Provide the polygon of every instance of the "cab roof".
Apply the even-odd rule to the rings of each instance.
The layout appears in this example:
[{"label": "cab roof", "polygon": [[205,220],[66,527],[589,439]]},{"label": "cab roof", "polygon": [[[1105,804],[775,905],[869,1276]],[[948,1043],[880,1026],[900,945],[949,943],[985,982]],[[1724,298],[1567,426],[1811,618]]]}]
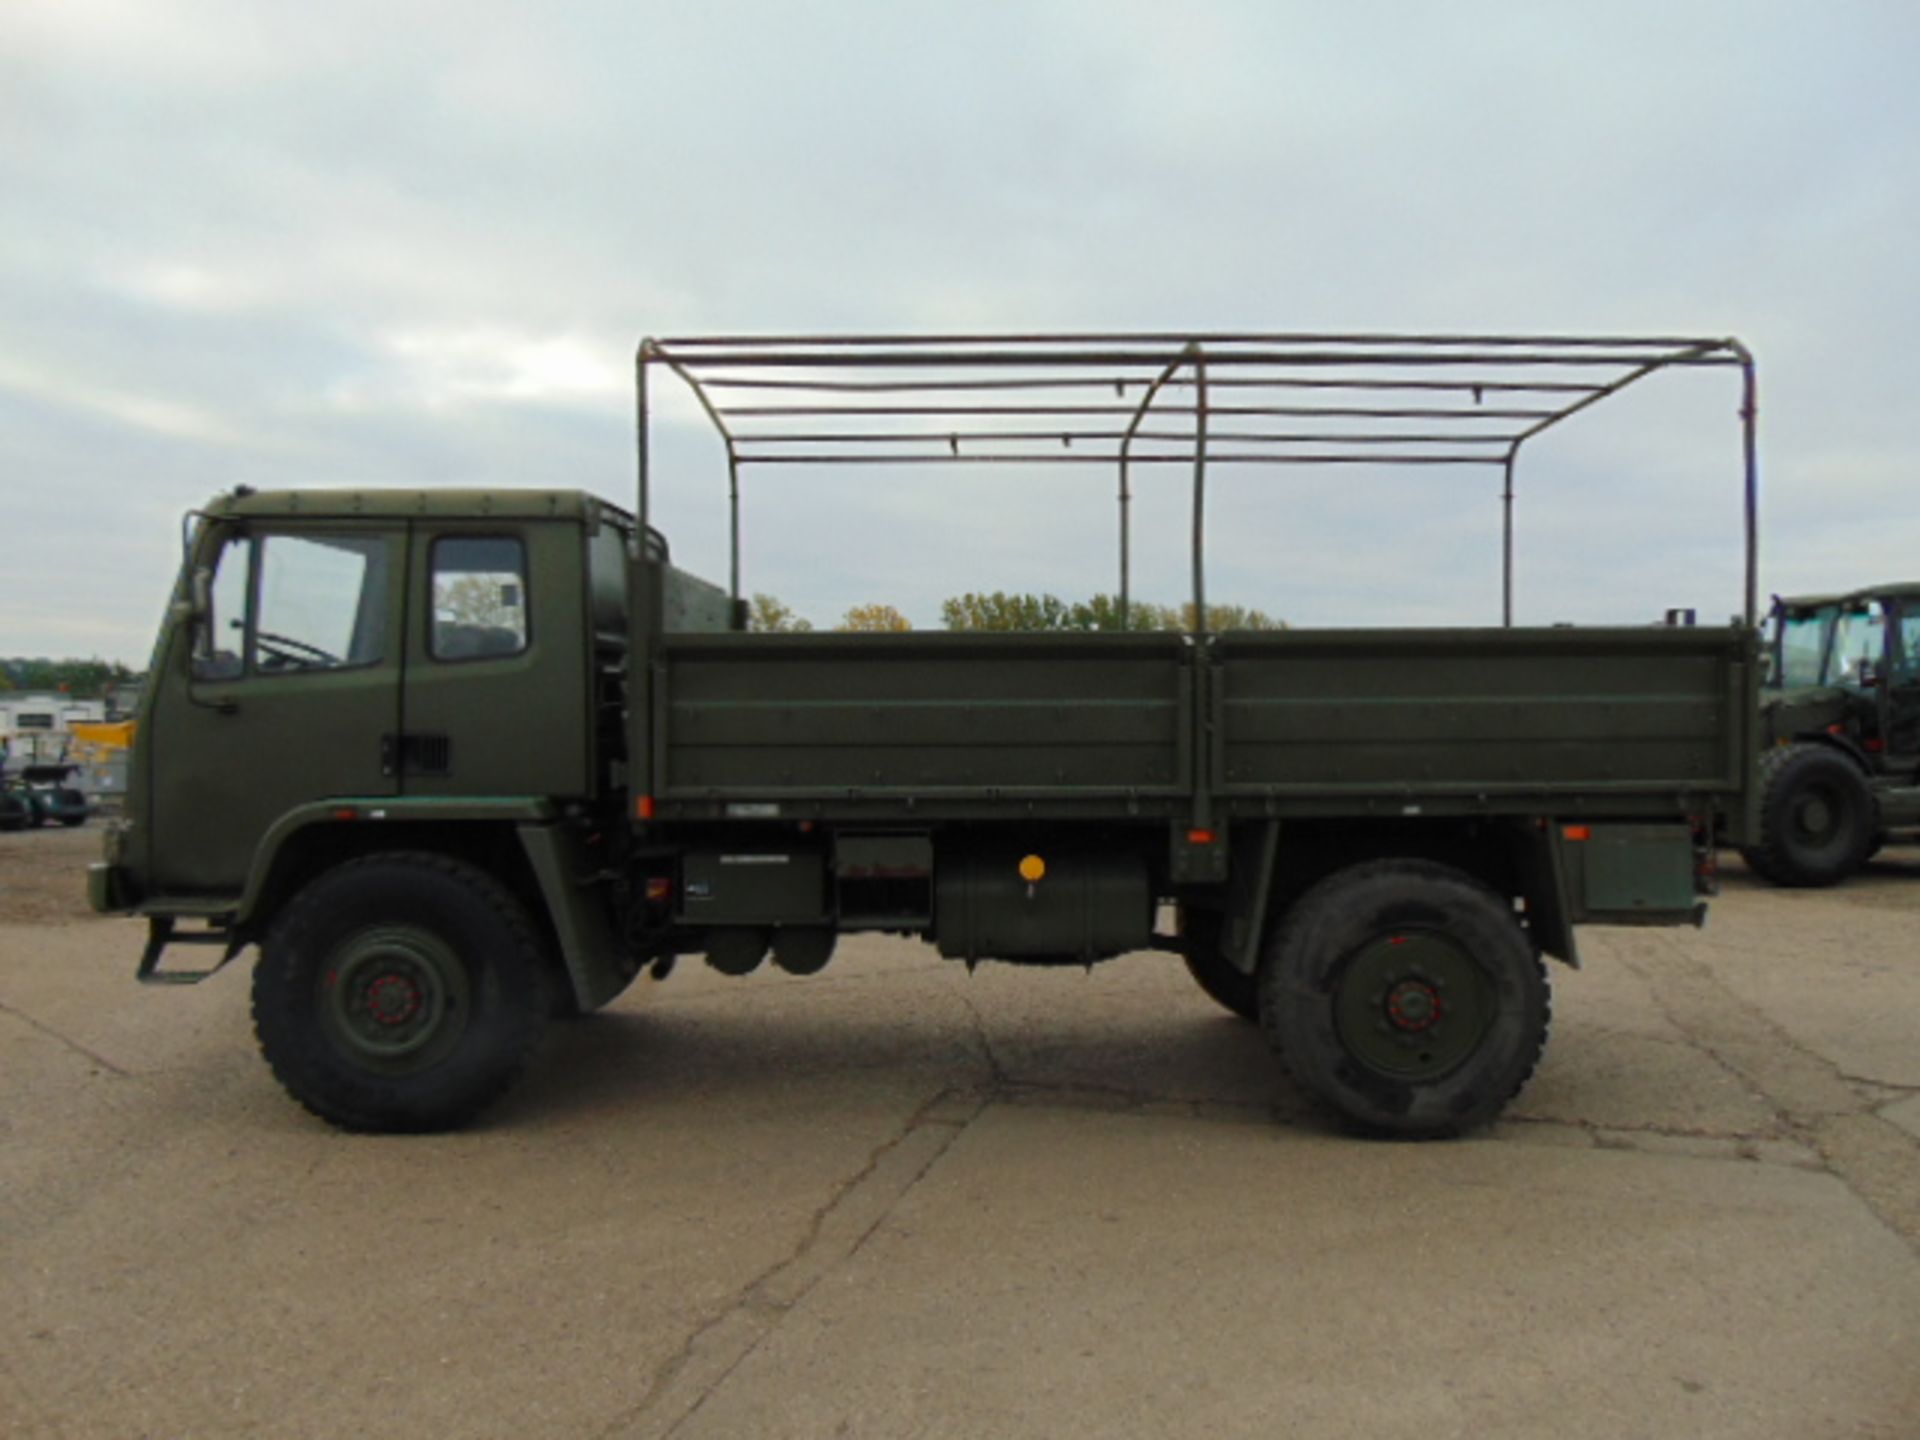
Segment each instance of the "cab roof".
[{"label": "cab roof", "polygon": [[1781,606],[1789,612],[1804,612],[1816,610],[1825,606],[1892,598],[1909,599],[1920,597],[1920,582],[1911,581],[1861,587],[1855,590],[1838,593],[1779,597]]},{"label": "cab roof", "polygon": [[313,489],[256,491],[244,486],[214,498],[204,508],[205,514],[222,519],[308,517],[335,519],[401,519],[415,517],[462,518],[555,519],[587,523],[611,523],[630,530],[634,525],[630,513],[584,491],[519,489]]}]

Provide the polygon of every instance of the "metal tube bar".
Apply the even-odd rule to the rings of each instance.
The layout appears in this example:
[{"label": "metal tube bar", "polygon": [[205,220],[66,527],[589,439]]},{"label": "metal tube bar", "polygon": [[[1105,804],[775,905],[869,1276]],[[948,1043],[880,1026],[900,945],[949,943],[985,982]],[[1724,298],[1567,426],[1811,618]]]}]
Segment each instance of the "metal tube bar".
[{"label": "metal tube bar", "polygon": [[[1122,404],[1090,403],[1079,405],[945,405],[923,406],[743,406],[714,408],[715,419],[811,418],[964,416],[1029,416],[1128,415],[1137,413],[1137,407]],[[1213,415],[1280,417],[1391,419],[1532,420],[1559,418],[1566,411],[1541,409],[1429,408],[1340,406],[1252,406],[1220,405],[1212,408]],[[1163,414],[1195,414],[1195,406],[1164,406]],[[1608,388],[1585,398],[1583,406],[1612,391]]]},{"label": "metal tube bar", "polygon": [[648,358],[651,341],[643,341],[635,355],[637,451],[636,508],[640,553],[646,554],[646,533],[649,522],[650,491],[649,462],[649,418],[647,372]]},{"label": "metal tube bar", "polygon": [[1196,343],[1193,356],[1195,376],[1196,416],[1193,462],[1193,511],[1192,560],[1195,609],[1194,632],[1198,644],[1208,633],[1204,570],[1205,473],[1208,441],[1208,402],[1206,358]]},{"label": "metal tube bar", "polygon": [[[889,455],[869,453],[774,455],[741,454],[736,462],[741,466],[898,465],[1108,465],[1114,463],[1114,455],[1090,453],[922,454]],[[1302,454],[1262,452],[1216,454],[1209,457],[1213,464],[1501,465],[1505,461],[1497,454],[1346,453]],[[1191,456],[1176,454],[1129,455],[1128,464],[1187,464]]]},{"label": "metal tube bar", "polygon": [[[950,447],[957,442],[1062,441],[1065,449],[1076,443],[1121,441],[1127,432],[1115,430],[1044,430],[1022,429],[1001,431],[794,432],[736,435],[739,446],[785,444],[938,444]],[[1516,437],[1511,433],[1473,434],[1350,434],[1214,431],[1215,440],[1255,443],[1310,443],[1367,445],[1386,444],[1511,444]],[[1137,431],[1135,439],[1186,443],[1191,435],[1169,431]]]},{"label": "metal tube bar", "polygon": [[740,462],[736,451],[729,445],[728,457],[730,538],[730,599],[736,602],[740,599],[741,546]]},{"label": "metal tube bar", "polygon": [[1515,442],[1504,460],[1502,570],[1502,625],[1509,628],[1513,625],[1514,517],[1513,512],[1515,465],[1519,442]]},{"label": "metal tube bar", "polygon": [[[1066,379],[1024,377],[989,379],[942,379],[914,381],[845,380],[834,381],[708,376],[704,383],[708,389],[751,389],[833,393],[951,392],[1102,388],[1142,383],[1136,378],[1123,377],[1112,381],[1094,376]],[[1318,377],[1215,375],[1209,380],[1212,388],[1308,388],[1480,392],[1588,393],[1602,387],[1575,382],[1525,381],[1448,381],[1360,377],[1345,379]],[[1176,389],[1192,383],[1177,377],[1168,383]]]},{"label": "metal tube bar", "polygon": [[[1528,439],[1588,408],[1650,374],[1669,365],[1691,363],[1684,355],[1639,364],[1626,374],[1599,388],[1593,393],[1554,413],[1550,417],[1526,431],[1516,441],[1516,446]],[[1722,345],[1726,342],[1701,342],[1702,347]]]},{"label": "metal tube bar", "polygon": [[727,425],[722,411],[717,408],[701,383],[680,360],[665,351],[660,342],[652,342],[643,349],[643,360],[649,356],[666,364],[687,384],[722,438],[726,449],[729,481],[729,599],[737,603],[740,597],[741,544],[740,523],[741,513],[739,483],[741,459],[735,437]]},{"label": "metal tube bar", "polygon": [[1757,379],[1753,357],[1739,346],[1742,362],[1743,384],[1740,416],[1743,429],[1745,570],[1745,624],[1750,629],[1756,625],[1758,618],[1758,530]]},{"label": "metal tube bar", "polygon": [[1233,354],[1231,347],[1252,345],[1423,346],[1479,346],[1489,348],[1686,348],[1702,343],[1700,336],[1594,336],[1434,334],[1369,332],[1342,334],[1307,332],[1139,332],[1127,333],[887,335],[758,335],[667,337],[658,342],[681,350],[774,349],[827,346],[852,350],[878,347],[937,349],[1000,346],[1031,347],[1070,345],[1207,345],[1213,358]]},{"label": "metal tube bar", "polygon": [[[997,367],[1125,367],[1149,371],[1163,359],[1164,352],[1138,350],[1010,349],[967,352],[908,350],[858,353],[828,349],[787,350],[765,348],[704,356],[697,363],[706,366],[746,366],[761,368],[859,369]],[[1224,364],[1299,367],[1348,366],[1458,367],[1603,366],[1616,368],[1643,364],[1738,365],[1733,357],[1695,348],[1668,355],[1631,351],[1542,350],[1505,352],[1481,350],[1446,353],[1424,350],[1364,351],[1267,349],[1230,352],[1216,356]],[[1711,341],[1700,344],[1717,348],[1722,342]]]},{"label": "metal tube bar", "polygon": [[1119,459],[1119,482],[1122,508],[1121,559],[1121,617],[1123,630],[1131,629],[1130,592],[1130,530],[1127,520],[1127,508],[1131,502],[1130,473],[1132,440],[1154,399],[1196,349],[1191,343],[1172,362],[1168,363],[1147,387],[1121,440]]}]

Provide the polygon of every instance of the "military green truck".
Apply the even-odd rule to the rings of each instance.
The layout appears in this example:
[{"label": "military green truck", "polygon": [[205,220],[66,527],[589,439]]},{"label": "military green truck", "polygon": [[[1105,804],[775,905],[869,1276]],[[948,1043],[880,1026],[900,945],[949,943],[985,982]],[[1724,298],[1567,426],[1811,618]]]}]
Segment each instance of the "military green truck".
[{"label": "military green truck", "polygon": [[1833,885],[1856,873],[1891,835],[1920,829],[1920,582],[1874,586],[1843,594],[1775,598],[1770,619],[1759,738],[1764,748],[1758,776],[1759,818],[1757,837],[1741,851],[1750,868],[1774,884],[1805,887]]},{"label": "military green truck", "polygon": [[[285,1089],[320,1118],[354,1130],[432,1130],[465,1123],[516,1079],[550,1017],[585,1014],[692,953],[727,975],[818,972],[849,933],[919,936],[953,961],[1085,966],[1137,951],[1167,951],[1227,1011],[1260,1022],[1297,1084],[1356,1128],[1407,1136],[1449,1135],[1495,1117],[1537,1066],[1550,1020],[1544,955],[1575,964],[1580,924],[1699,924],[1713,883],[1713,834],[1749,812],[1756,698],[1753,363],[1736,341],[1683,339],[1280,335],[695,338],[644,342],[638,353],[638,501],[632,513],[578,491],[234,491],[195,511],[141,711],[126,810],[90,880],[96,908],[147,918],[142,981],[194,982],[257,944],[251,1003],[261,1050]],[[1384,465],[1479,479],[1501,512],[1499,626],[1218,633],[751,633],[740,576],[743,477],[859,476],[891,495],[920,475],[973,466],[1028,479],[1106,473],[1117,505],[1119,613],[1131,616],[1134,489],[1149,472],[1190,490],[1191,531],[1176,538],[1203,624],[1209,475],[1365,477]],[[1515,626],[1516,459],[1527,442],[1649,375],[1727,367],[1740,384],[1747,614],[1726,628]],[[723,450],[730,552],[725,586],[678,567],[649,510],[661,486],[685,488],[686,434],[709,421]],[[211,967],[162,966],[181,942],[214,947]],[[1315,537],[1270,536],[1274,573]]]}]

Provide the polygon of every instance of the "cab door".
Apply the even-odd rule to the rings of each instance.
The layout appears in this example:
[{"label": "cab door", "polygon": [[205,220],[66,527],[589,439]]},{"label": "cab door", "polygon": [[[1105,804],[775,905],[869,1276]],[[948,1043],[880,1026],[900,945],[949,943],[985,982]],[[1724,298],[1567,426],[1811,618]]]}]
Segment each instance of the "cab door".
[{"label": "cab door", "polygon": [[566,519],[443,520],[429,517],[414,521],[409,601],[408,654],[397,767],[403,794],[410,797],[502,797],[551,799],[591,794],[592,723],[582,525]]},{"label": "cab door", "polygon": [[1911,773],[1920,768],[1920,596],[1902,596],[1889,622],[1888,658],[1883,733],[1890,762],[1896,770]]},{"label": "cab door", "polygon": [[405,523],[313,522],[250,521],[227,526],[212,561],[211,612],[175,642],[166,683],[158,684],[146,740],[153,889],[160,895],[238,895],[260,841],[277,819],[298,806],[334,799],[391,796],[397,781],[383,764],[383,749],[399,726],[406,535]]}]

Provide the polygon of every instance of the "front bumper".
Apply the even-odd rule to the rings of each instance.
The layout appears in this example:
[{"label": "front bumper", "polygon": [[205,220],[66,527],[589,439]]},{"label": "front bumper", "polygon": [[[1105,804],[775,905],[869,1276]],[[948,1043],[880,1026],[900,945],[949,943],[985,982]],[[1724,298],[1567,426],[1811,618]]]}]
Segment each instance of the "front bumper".
[{"label": "front bumper", "polygon": [[88,901],[94,911],[101,914],[124,914],[132,911],[137,903],[137,894],[129,872],[122,866],[102,861],[90,864],[88,871]]}]

